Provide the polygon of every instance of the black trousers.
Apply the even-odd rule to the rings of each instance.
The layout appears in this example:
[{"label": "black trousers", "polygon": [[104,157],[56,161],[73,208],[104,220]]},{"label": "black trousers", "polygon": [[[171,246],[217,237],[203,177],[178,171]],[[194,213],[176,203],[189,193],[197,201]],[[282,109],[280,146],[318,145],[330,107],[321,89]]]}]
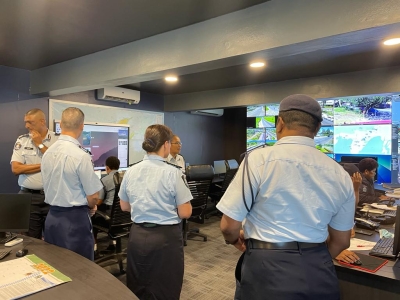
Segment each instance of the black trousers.
[{"label": "black trousers", "polygon": [[235,295],[235,299],[248,299],[257,300],[261,299],[286,300],[340,300],[339,285],[332,259],[326,245],[321,246],[297,250],[277,250],[247,249],[244,255],[244,259],[241,268],[241,281],[237,283],[237,290]]},{"label": "black trousers", "polygon": [[51,206],[45,223],[45,241],[52,244],[68,249],[81,255],[93,261],[94,259],[94,239],[92,229],[92,225],[89,214],[89,209],[87,206],[63,207]]},{"label": "black trousers", "polygon": [[29,192],[20,190],[18,194],[31,194],[32,196],[31,208],[29,226],[28,236],[39,239],[43,238],[42,237],[42,233],[44,230],[45,222],[50,206],[44,202],[45,198],[45,194],[33,193]]},{"label": "black trousers", "polygon": [[128,248],[127,263],[127,286],[140,300],[175,300],[179,299],[182,287],[184,270],[184,259],[182,233],[179,225],[161,226],[150,228],[146,228],[136,224],[133,224],[130,232]]}]

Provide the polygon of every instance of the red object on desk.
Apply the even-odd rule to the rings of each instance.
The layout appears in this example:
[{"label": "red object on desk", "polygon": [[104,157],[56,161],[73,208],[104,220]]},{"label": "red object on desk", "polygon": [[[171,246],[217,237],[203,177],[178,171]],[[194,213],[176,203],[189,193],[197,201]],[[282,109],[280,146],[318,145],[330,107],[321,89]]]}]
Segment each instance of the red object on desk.
[{"label": "red object on desk", "polygon": [[388,260],[375,257],[358,253],[356,253],[359,257],[362,262],[362,266],[361,264],[360,266],[347,263],[342,261],[337,261],[342,265],[343,265],[347,266],[351,268],[356,268],[367,272],[374,273],[380,269],[382,267],[388,262]]}]

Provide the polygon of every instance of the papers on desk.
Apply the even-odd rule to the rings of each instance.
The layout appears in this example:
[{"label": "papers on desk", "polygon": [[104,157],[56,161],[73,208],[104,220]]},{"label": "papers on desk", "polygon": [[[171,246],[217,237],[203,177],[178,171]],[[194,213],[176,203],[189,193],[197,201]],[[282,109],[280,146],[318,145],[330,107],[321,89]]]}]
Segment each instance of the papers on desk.
[{"label": "papers on desk", "polygon": [[373,242],[355,238],[351,238],[353,239],[350,239],[350,246],[347,250],[353,251],[360,250],[370,250],[375,246],[376,242]]},{"label": "papers on desk", "polygon": [[60,272],[35,255],[28,255],[24,257],[0,263],[0,300],[13,299],[17,299],[58,285],[67,282],[71,281],[71,279]]},{"label": "papers on desk", "polygon": [[[396,211],[398,207],[394,206],[391,207],[384,204],[380,204],[374,203],[372,204],[370,204],[370,206],[377,209],[386,210],[392,210]],[[388,196],[390,197],[389,194]]]},{"label": "papers on desk", "polygon": [[387,197],[396,198],[400,198],[400,194],[398,193],[387,193],[385,194]]}]

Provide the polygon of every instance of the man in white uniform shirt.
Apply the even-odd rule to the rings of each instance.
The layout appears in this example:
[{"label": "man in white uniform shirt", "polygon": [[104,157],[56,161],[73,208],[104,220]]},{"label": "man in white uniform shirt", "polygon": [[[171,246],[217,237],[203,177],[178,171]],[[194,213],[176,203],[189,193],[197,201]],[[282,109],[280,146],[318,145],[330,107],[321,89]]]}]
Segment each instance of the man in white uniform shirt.
[{"label": "man in white uniform shirt", "polygon": [[240,276],[240,295],[236,298],[258,300],[268,298],[276,300],[295,300],[299,299],[318,300],[336,300],[340,298],[338,281],[332,259],[349,246],[355,208],[355,197],[352,181],[344,169],[336,162],[315,148],[314,138],[321,126],[322,118],[321,108],[317,101],[307,95],[292,95],[282,100],[276,128],[278,142],[273,146],[255,150],[247,154],[235,177],[217,206],[224,214],[221,220],[221,229],[227,244],[231,244],[243,252],[243,264],[238,268]]},{"label": "man in white uniform shirt", "polygon": [[180,153],[182,146],[181,140],[180,139],[177,135],[173,135],[172,139],[171,140],[171,144],[170,153],[167,158],[167,161],[180,167],[183,173],[184,172],[185,174],[185,161],[183,157]]},{"label": "man in white uniform shirt", "polygon": [[56,134],[48,129],[46,124],[45,115],[40,109],[35,108],[28,111],[24,117],[25,127],[30,133],[19,136],[14,146],[11,162],[11,169],[14,175],[18,175],[18,183],[21,189],[18,193],[25,193],[32,194],[31,210],[30,217],[28,236],[40,239],[44,228],[45,221],[49,208],[48,204],[44,202],[45,198],[43,189],[43,185],[41,173],[41,163],[43,155],[47,150],[57,139]]}]

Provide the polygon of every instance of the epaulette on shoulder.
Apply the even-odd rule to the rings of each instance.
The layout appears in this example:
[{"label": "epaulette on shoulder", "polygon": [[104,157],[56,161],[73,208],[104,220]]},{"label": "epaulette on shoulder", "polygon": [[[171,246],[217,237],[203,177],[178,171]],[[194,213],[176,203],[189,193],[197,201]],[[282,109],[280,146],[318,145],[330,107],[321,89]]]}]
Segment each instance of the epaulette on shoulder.
[{"label": "epaulette on shoulder", "polygon": [[165,163],[174,167],[178,169],[181,169],[181,167],[166,161],[164,161]]},{"label": "epaulette on shoulder", "polygon": [[19,139],[25,137],[29,137],[29,133],[21,135],[17,138]]},{"label": "epaulette on shoulder", "polygon": [[87,149],[86,149],[79,145],[79,148],[84,151],[90,155],[92,155],[92,153]]},{"label": "epaulette on shoulder", "polygon": [[128,167],[130,167],[139,163],[143,161],[144,160],[141,160],[139,161],[129,165]]}]

